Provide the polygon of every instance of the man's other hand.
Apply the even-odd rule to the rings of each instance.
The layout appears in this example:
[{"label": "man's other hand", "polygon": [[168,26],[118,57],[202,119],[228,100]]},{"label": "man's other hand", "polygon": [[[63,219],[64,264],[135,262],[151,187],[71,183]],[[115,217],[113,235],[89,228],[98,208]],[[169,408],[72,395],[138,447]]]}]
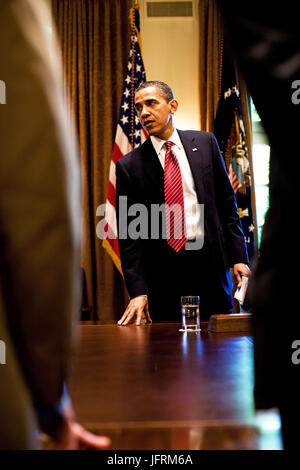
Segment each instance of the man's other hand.
[{"label": "man's other hand", "polygon": [[243,263],[238,263],[233,266],[233,272],[237,282],[237,287],[240,288],[242,284],[242,276],[250,277],[251,273],[251,271],[247,265]]},{"label": "man's other hand", "polygon": [[119,321],[118,320],[118,325],[122,325],[124,326],[134,321],[136,315],[136,325],[140,325],[142,317],[143,312],[145,312],[146,318],[148,322],[152,323],[152,321],[149,312],[148,304],[148,300],[147,296],[137,296],[131,300],[126,309],[123,315]]}]

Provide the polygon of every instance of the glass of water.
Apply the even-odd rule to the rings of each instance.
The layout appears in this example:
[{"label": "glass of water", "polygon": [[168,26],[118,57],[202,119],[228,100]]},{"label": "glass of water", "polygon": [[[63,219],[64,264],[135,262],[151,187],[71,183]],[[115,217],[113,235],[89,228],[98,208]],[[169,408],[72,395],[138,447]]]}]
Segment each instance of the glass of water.
[{"label": "glass of water", "polygon": [[200,296],[181,296],[181,300],[182,322],[182,327],[179,331],[188,332],[193,332],[200,331]]}]

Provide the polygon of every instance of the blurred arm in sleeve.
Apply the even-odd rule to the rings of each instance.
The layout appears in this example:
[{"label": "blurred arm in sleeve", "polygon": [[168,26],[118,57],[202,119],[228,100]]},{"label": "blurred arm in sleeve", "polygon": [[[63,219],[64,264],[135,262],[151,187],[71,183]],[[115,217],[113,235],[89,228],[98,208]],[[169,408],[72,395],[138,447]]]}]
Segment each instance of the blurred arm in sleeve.
[{"label": "blurred arm in sleeve", "polygon": [[80,233],[81,216],[80,209],[79,158],[75,139],[68,119],[62,91],[61,66],[58,57],[55,34],[50,39],[46,16],[48,12],[44,3],[30,0],[13,0],[9,2],[1,2],[0,37],[1,56],[0,77],[6,84],[6,104],[1,106],[0,125],[1,133],[0,154],[1,280],[3,288],[3,299],[8,329],[12,338],[19,364],[43,430],[57,437],[58,430],[66,419],[63,402],[71,402],[62,400],[71,354],[74,322],[79,311],[80,276],[79,265]]}]

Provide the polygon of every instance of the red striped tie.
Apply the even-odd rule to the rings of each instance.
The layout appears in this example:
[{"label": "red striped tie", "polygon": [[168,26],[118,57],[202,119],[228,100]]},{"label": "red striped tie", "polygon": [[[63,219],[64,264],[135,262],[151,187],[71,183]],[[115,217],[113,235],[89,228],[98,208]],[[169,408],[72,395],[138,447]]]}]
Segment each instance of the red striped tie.
[{"label": "red striped tie", "polygon": [[165,158],[164,183],[166,214],[166,219],[167,241],[168,245],[178,253],[183,248],[187,241],[185,230],[184,202],[182,181],[180,168],[176,156],[171,149],[173,143],[168,140],[165,144],[167,148]]}]

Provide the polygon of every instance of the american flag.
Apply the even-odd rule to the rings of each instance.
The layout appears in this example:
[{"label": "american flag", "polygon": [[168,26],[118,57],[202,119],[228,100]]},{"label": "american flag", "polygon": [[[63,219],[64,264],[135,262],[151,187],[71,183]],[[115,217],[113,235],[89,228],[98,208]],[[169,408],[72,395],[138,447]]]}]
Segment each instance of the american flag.
[{"label": "american flag", "polygon": [[131,31],[131,45],[126,76],[124,83],[118,123],[116,133],[109,173],[108,191],[106,203],[103,242],[103,246],[111,257],[117,268],[122,274],[117,234],[117,226],[115,204],[115,193],[116,181],[115,168],[116,162],[126,154],[141,144],[147,139],[148,135],[141,125],[136,112],[134,104],[134,99],[135,91],[142,82],[146,81],[146,77],[141,53],[140,26],[139,5],[137,4],[130,9]]},{"label": "american flag", "polygon": [[236,195],[236,200],[243,229],[249,257],[252,258],[254,254],[254,231],[251,196],[251,181],[250,168],[244,125],[242,117],[240,97],[236,79],[234,65],[230,56],[226,52],[224,47],[223,52],[222,79],[222,85],[221,90],[214,127],[214,133],[218,141],[222,155],[224,159],[228,174],[230,180]]}]

